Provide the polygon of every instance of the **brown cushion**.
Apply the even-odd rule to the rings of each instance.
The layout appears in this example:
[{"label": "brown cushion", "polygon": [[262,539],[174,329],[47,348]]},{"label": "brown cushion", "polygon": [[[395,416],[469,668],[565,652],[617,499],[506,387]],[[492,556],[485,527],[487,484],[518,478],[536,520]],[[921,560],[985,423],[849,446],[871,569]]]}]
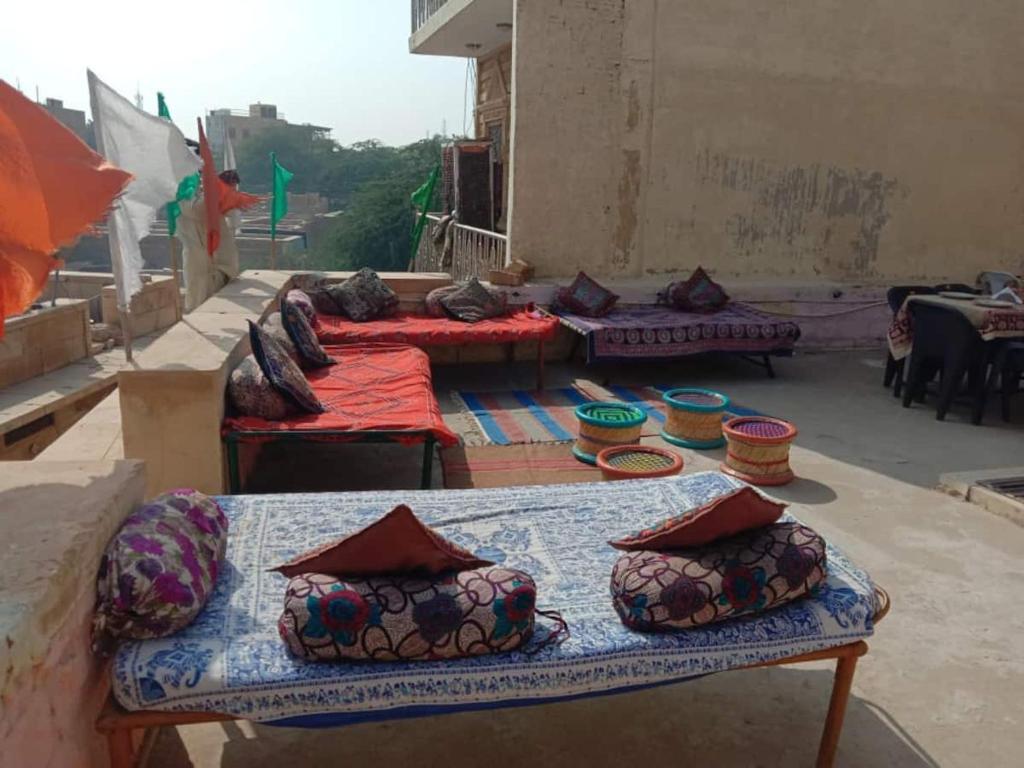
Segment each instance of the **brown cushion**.
[{"label": "brown cushion", "polygon": [[770,525],[779,519],[787,505],[767,499],[751,487],[744,487],[713,500],[702,506],[688,510],[682,514],[668,519],[657,525],[609,544],[620,550],[651,550],[662,551],[702,545],[749,530]]},{"label": "brown cushion", "polygon": [[591,317],[600,317],[606,315],[613,307],[620,296],[603,287],[584,272],[580,271],[571,285],[557,289],[553,302],[556,309],[563,309],[582,316]]},{"label": "brown cushion", "polygon": [[399,297],[379,276],[376,272],[368,267],[364,267],[341,284],[326,286],[324,289],[344,315],[355,322],[364,322],[390,316],[399,308]]},{"label": "brown cushion", "polygon": [[311,413],[323,413],[325,409],[297,364],[292,361],[282,346],[260,327],[250,321],[249,324],[251,349],[262,372],[275,388],[302,410]]},{"label": "brown cushion", "polygon": [[698,313],[713,313],[725,306],[729,302],[729,297],[721,286],[711,279],[712,278],[699,266],[686,281],[671,283],[661,295],[666,303],[682,311]]},{"label": "brown cushion", "polygon": [[273,386],[263,373],[253,355],[249,355],[230,373],[228,385],[228,395],[239,415],[256,417],[272,421],[283,420],[300,412],[293,402],[288,399]]},{"label": "brown cushion", "polygon": [[438,300],[445,310],[455,318],[467,322],[474,322],[503,315],[507,312],[507,298],[504,293],[489,290],[480,283],[476,277],[469,279],[456,290]]},{"label": "brown cushion", "polygon": [[304,573],[316,573],[337,576],[369,576],[402,574],[435,575],[447,571],[456,571],[493,565],[491,561],[481,559],[464,549],[448,541],[420,521],[408,506],[400,504],[379,520],[354,534],[309,551],[274,569],[289,578]]}]

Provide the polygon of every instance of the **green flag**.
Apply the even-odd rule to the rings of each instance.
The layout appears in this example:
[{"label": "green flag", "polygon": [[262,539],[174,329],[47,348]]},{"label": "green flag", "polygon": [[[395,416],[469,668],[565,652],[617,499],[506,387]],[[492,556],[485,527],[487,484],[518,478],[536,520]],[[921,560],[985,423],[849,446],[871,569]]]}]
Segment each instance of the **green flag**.
[{"label": "green flag", "polygon": [[410,263],[415,259],[426,223],[426,218],[440,172],[440,165],[436,165],[432,171],[427,181],[411,194],[412,204],[421,211],[415,224],[412,236],[412,243],[410,259]]},{"label": "green flag", "polygon": [[278,163],[275,153],[271,152],[270,156],[272,161],[273,179],[272,188],[273,192],[271,208],[271,232],[272,240],[276,238],[277,223],[288,213],[287,190],[288,184],[292,181],[294,174],[286,169]]},{"label": "green flag", "polygon": [[[169,236],[173,237],[176,232],[176,223],[181,213],[180,201],[192,199],[198,191],[200,180],[200,173],[187,177],[180,182],[176,194],[175,201],[168,203],[166,207]],[[171,116],[162,92],[157,92],[158,116],[172,122]]]}]

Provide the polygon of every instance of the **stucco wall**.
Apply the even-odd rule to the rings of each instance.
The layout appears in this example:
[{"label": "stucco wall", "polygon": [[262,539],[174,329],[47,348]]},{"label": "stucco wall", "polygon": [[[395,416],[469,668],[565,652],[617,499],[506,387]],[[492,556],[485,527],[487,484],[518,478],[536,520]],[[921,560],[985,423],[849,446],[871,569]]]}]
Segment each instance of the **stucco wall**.
[{"label": "stucco wall", "polygon": [[688,270],[700,262],[724,277],[874,281],[956,278],[970,282],[981,269],[1021,270],[1024,238],[1024,107],[1019,96],[1024,86],[1024,5],[996,0],[909,0],[905,2],[817,0],[749,3],[742,0],[516,0],[514,57],[513,178],[510,244],[513,256],[532,260],[546,276],[568,275],[580,268],[607,277],[644,277]]}]

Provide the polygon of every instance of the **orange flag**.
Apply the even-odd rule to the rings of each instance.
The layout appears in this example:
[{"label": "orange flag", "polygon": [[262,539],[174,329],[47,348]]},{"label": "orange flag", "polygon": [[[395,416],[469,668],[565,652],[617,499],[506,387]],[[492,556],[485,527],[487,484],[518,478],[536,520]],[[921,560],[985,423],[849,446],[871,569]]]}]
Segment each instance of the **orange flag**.
[{"label": "orange flag", "polygon": [[211,258],[220,245],[221,189],[221,183],[217,174],[211,151],[204,132],[201,118],[197,118],[198,129],[200,141],[200,153],[203,163],[202,172],[203,194],[207,225],[207,250],[208,254]]},{"label": "orange flag", "polygon": [[103,217],[132,176],[109,164],[39,105],[35,104],[5,82],[0,79],[0,320],[24,311],[43,291],[49,272],[60,264],[53,254],[62,246],[70,244],[92,224]]},{"label": "orange flag", "polygon": [[261,197],[247,193],[242,192],[218,177],[218,181],[220,185],[220,205],[219,209],[222,215],[234,209],[245,209],[253,206],[262,201]]}]

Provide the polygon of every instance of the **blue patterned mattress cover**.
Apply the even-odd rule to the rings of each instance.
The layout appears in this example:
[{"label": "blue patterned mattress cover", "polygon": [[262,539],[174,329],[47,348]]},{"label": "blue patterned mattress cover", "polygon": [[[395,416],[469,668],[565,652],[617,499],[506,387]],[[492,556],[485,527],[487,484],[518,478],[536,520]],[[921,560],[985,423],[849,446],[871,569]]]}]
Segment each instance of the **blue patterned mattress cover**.
[{"label": "blue patterned mattress cover", "polygon": [[[741,482],[718,472],[707,472],[670,478],[603,483],[468,490],[238,496],[219,498],[230,522],[226,564],[210,602],[194,624],[170,638],[124,643],[117,652],[112,669],[112,688],[117,701],[127,710],[206,711],[285,725],[321,726],[474,709],[525,705],[643,688],[845,644],[872,635],[876,602],[870,578],[829,546],[827,583],[815,595],[764,613],[677,633],[644,634],[626,630],[615,613],[609,591],[611,568],[621,553],[605,543],[741,486]],[[530,573],[538,585],[538,608],[560,610],[572,630],[570,640],[530,655],[520,652],[440,662],[310,663],[291,658],[276,631],[287,579],[266,570],[309,548],[364,527],[401,502],[442,534],[484,557]],[[538,616],[538,629],[527,651],[546,635],[551,623]]]}]

